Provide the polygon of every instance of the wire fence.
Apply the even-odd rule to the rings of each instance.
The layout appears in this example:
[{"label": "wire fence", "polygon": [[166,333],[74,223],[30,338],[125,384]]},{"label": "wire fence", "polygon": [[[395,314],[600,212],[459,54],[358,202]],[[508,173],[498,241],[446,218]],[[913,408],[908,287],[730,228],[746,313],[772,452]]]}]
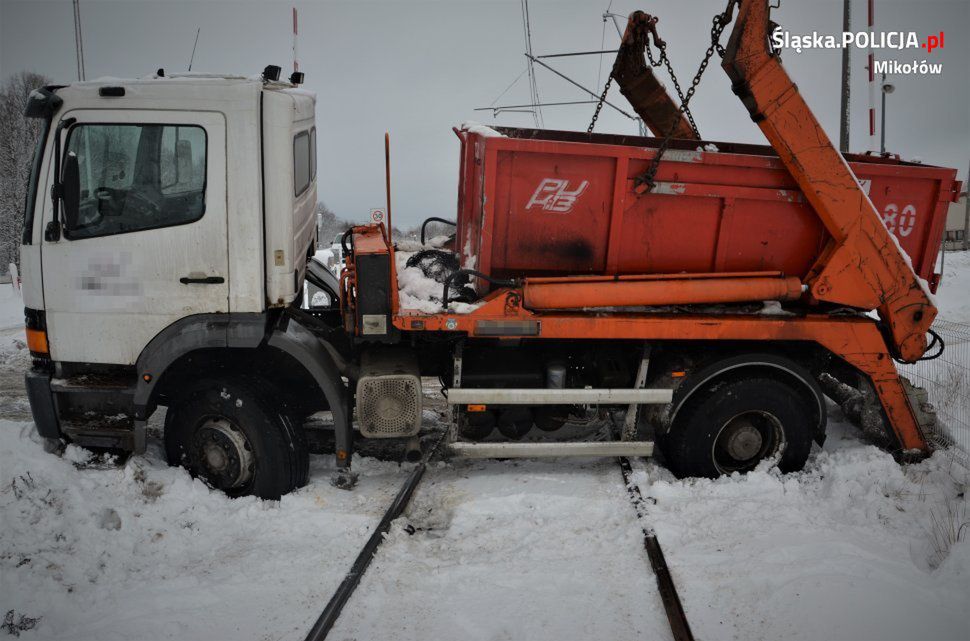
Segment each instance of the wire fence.
[{"label": "wire fence", "polygon": [[911,380],[914,384],[927,390],[930,401],[937,411],[937,438],[942,444],[958,447],[966,454],[970,454],[970,324],[937,319],[933,327],[945,343],[945,350],[939,358],[906,365],[898,365],[899,373]]}]

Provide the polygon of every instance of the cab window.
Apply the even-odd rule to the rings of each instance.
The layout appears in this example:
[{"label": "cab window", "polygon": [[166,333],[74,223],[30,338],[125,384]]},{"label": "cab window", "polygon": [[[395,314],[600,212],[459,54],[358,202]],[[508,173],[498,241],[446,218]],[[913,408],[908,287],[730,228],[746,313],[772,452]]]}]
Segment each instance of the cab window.
[{"label": "cab window", "polygon": [[113,124],[78,124],[71,128],[67,144],[67,153],[77,156],[81,190],[79,224],[64,234],[69,238],[77,239],[131,232],[194,222],[204,215],[205,203],[207,137],[203,127],[191,125]]},{"label": "cab window", "polygon": [[311,162],[311,143],[309,131],[304,131],[297,134],[294,138],[293,147],[294,169],[294,195],[299,196],[309,187],[311,180],[312,167]]},{"label": "cab window", "polygon": [[310,155],[311,179],[315,179],[317,172],[317,155],[316,132],[315,127],[310,129]]}]

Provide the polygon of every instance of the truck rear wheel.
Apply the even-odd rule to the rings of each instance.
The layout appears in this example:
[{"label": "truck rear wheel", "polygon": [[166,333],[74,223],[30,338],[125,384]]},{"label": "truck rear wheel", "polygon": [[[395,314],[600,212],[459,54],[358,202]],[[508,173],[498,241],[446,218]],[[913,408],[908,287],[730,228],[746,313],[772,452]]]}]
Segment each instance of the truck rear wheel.
[{"label": "truck rear wheel", "polygon": [[262,393],[249,381],[204,379],[199,381],[172,403],[166,416],[164,436],[167,457],[170,464],[184,466],[190,473],[231,496],[255,495],[265,499],[275,499],[306,483],[309,463],[306,440],[301,424],[273,407],[273,393]]},{"label": "truck rear wheel", "polygon": [[801,395],[784,382],[766,378],[749,378],[717,382],[688,400],[677,416],[671,430],[657,441],[670,468],[678,477],[716,477],[737,472],[744,473],[752,470],[765,460],[774,458],[783,473],[802,469],[810,453],[812,440],[811,409]]}]

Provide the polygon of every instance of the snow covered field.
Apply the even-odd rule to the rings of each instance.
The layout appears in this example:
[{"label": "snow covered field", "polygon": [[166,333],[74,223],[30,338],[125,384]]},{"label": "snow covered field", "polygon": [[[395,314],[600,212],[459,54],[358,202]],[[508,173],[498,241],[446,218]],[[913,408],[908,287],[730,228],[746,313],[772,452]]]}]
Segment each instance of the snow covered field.
[{"label": "snow covered field", "polygon": [[939,310],[939,317],[948,320],[966,323],[970,323],[970,252],[952,252],[944,255],[941,286],[937,298],[937,302]]},{"label": "snow covered field", "polygon": [[[61,458],[44,452],[31,424],[20,377],[28,362],[21,335],[19,302],[7,286],[0,286],[0,614],[12,611],[10,627],[24,639],[302,639],[410,469],[364,457],[354,461],[362,483],[351,493],[329,486],[332,456],[312,456],[310,485],[276,502],[228,498],[166,464],[158,440],[151,440],[148,453],[119,464],[70,446]],[[697,639],[970,639],[970,531],[945,551],[933,543],[942,531],[968,521],[966,490],[970,474],[957,455],[943,451],[920,463],[901,467],[887,454],[864,442],[833,406],[825,449],[815,448],[804,472],[784,476],[767,470],[727,479],[678,481],[654,461],[638,463],[634,474],[645,496],[653,500],[647,519],[657,532]],[[406,515],[398,521],[331,636],[336,639],[665,639],[670,637],[636,521],[617,467],[610,461],[509,461],[432,465]],[[940,299],[941,317],[970,323],[970,255],[949,254]]]},{"label": "snow covered field", "polygon": [[[230,500],[165,463],[159,446],[119,466],[70,446],[62,459],[44,453],[28,422],[0,421],[0,513],[4,525],[0,553],[0,608],[40,620],[24,639],[301,639],[391,500],[407,469],[369,459],[355,461],[363,482],[351,493],[328,485],[331,457],[313,457],[310,485],[276,503],[247,499]],[[943,517],[947,504],[965,512],[966,471],[943,452],[918,465],[899,467],[889,455],[863,442],[834,415],[826,450],[815,452],[805,472],[786,476],[767,471],[719,481],[677,481],[653,462],[635,472],[645,495],[656,500],[650,512],[698,639],[966,639],[970,545],[961,541],[941,561],[929,541],[933,517]],[[526,461],[439,465],[431,468],[409,511],[396,525],[334,632],[336,639],[590,639],[669,638],[638,528],[615,463]]]}]

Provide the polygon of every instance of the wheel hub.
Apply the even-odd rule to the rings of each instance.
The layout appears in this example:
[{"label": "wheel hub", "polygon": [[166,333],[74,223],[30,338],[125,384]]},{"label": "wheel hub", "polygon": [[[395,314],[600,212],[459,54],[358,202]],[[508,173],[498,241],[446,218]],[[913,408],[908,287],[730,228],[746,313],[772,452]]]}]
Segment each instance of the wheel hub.
[{"label": "wheel hub", "polygon": [[768,411],[752,410],[737,415],[725,422],[717,434],[712,450],[713,463],[721,473],[742,472],[754,469],[759,462],[776,454],[784,446],[784,431],[780,420]]},{"label": "wheel hub", "polygon": [[229,459],[226,453],[222,448],[210,443],[205,446],[205,451],[206,461],[209,468],[221,472],[225,471],[229,464]]},{"label": "wheel hub", "polygon": [[250,445],[244,433],[226,418],[220,417],[206,419],[196,431],[192,439],[191,450],[194,467],[198,473],[220,489],[227,490],[243,486],[252,478],[255,459]]},{"label": "wheel hub", "polygon": [[741,461],[750,459],[757,455],[761,448],[763,443],[763,439],[759,431],[749,423],[744,424],[740,424],[733,429],[731,434],[727,436],[726,448],[729,454],[735,459]]}]

